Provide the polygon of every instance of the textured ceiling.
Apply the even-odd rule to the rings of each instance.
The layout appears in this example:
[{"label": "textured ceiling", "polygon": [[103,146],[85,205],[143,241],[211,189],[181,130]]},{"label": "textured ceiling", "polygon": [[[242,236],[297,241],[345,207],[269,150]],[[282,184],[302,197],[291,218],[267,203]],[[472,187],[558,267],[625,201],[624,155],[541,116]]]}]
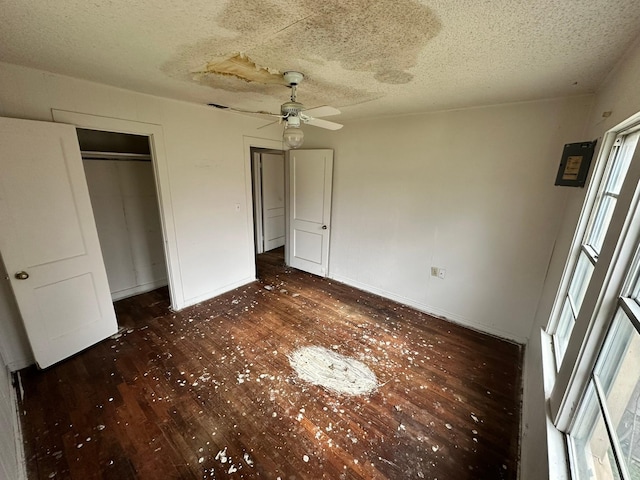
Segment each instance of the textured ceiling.
[{"label": "textured ceiling", "polygon": [[278,111],[279,105],[288,98],[288,90],[277,82],[277,72],[300,69],[306,76],[297,96],[308,107],[328,104],[342,109],[343,119],[390,115],[590,93],[596,90],[625,50],[640,33],[640,2],[636,0],[488,0],[484,1],[454,0],[417,1],[413,0],[230,0],[226,1],[90,0],[45,1],[1,0],[2,24],[0,31],[0,60],[143,92],[200,103],[215,103],[244,109]]}]

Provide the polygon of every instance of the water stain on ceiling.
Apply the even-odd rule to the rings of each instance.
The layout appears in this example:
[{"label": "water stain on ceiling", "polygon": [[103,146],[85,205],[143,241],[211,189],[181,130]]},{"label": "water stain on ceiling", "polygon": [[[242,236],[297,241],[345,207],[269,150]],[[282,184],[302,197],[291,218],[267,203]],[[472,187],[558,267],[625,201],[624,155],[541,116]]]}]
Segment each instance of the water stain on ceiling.
[{"label": "water stain on ceiling", "polygon": [[[236,92],[250,92],[282,99],[283,95],[281,73],[287,70],[299,70],[306,74],[303,90],[305,101],[310,104],[352,105],[379,98],[392,86],[410,83],[413,77],[410,69],[417,64],[419,54],[441,29],[440,21],[429,8],[414,0],[398,0],[391,3],[373,0],[327,1],[302,0],[295,2],[281,1],[230,0],[215,19],[215,28],[221,33],[182,47],[175,57],[164,65],[163,71],[173,77],[221,90]],[[346,85],[338,71],[368,73],[356,84]]]}]

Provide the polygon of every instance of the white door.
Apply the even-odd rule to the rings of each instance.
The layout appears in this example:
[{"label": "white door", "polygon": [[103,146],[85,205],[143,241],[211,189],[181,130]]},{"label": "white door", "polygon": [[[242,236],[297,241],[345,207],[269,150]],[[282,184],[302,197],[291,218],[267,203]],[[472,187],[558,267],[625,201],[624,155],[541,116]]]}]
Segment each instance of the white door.
[{"label": "white door", "polygon": [[326,149],[316,150],[289,150],[289,212],[287,257],[289,266],[321,276],[326,276],[328,272],[328,264],[331,206],[332,175],[333,165],[333,150]]},{"label": "white door", "polygon": [[281,246],[285,245],[285,188],[284,181],[285,177],[284,160],[284,154],[274,154],[264,153],[261,155],[262,175],[262,195],[264,251],[268,251]]},{"label": "white door", "polygon": [[93,216],[75,129],[72,125],[0,118],[0,249],[36,361],[41,368],[47,367],[84,349],[117,332],[117,324]]}]

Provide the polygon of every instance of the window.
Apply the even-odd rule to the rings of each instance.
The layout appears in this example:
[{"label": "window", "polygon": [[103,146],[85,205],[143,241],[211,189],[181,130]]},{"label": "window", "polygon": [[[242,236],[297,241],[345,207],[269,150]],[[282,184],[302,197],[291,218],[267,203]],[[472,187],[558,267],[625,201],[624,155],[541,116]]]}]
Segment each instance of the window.
[{"label": "window", "polygon": [[564,276],[569,279],[563,293],[557,297],[553,316],[556,320],[551,322],[556,366],[559,369],[565,354],[569,340],[581,308],[592,275],[602,249],[603,244],[623,183],[640,136],[640,131],[628,131],[617,135],[608,153],[604,170],[595,168],[603,173],[591,179],[591,184],[599,184],[595,200],[589,205],[589,194],[579,223],[587,225],[577,246],[573,261],[566,264]]},{"label": "window", "polygon": [[574,478],[582,480],[601,479],[626,479],[640,480],[640,367],[640,304],[638,300],[640,289],[640,255],[636,254],[635,264],[627,286],[618,300],[617,309],[594,368],[573,429],[569,437]]},{"label": "window", "polygon": [[575,480],[640,480],[640,149],[636,148],[640,135],[640,112],[618,131],[607,134],[587,195],[553,310],[548,331],[553,333],[553,346],[556,359],[556,374],[549,398],[550,413],[557,429],[565,433],[571,465],[571,477]]}]

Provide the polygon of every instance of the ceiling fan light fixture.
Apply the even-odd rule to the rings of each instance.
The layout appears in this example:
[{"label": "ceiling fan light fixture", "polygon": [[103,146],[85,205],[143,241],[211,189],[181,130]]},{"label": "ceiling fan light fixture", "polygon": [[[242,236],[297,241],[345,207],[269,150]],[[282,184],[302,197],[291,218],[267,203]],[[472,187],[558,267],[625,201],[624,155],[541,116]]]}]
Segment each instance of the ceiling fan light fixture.
[{"label": "ceiling fan light fixture", "polygon": [[[293,149],[299,148],[302,144],[304,139],[304,133],[301,128],[302,123],[308,124],[312,126],[332,130],[337,130],[343,127],[343,125],[333,122],[321,119],[320,117],[336,115],[340,113],[338,109],[324,105],[307,110],[304,105],[296,100],[297,91],[297,87],[304,78],[302,73],[294,71],[286,71],[283,75],[284,80],[291,90],[290,100],[281,105],[279,114],[262,111],[247,110],[213,103],[208,103],[209,106],[220,109],[225,109],[239,113],[245,113],[279,118],[279,123],[285,121],[285,128],[283,134],[283,142],[288,148]],[[258,128],[266,127],[268,125],[264,125]]]},{"label": "ceiling fan light fixture", "polygon": [[283,135],[283,140],[286,146],[292,149],[299,148],[303,143],[304,137],[304,133],[299,125],[291,125],[287,123]]}]

